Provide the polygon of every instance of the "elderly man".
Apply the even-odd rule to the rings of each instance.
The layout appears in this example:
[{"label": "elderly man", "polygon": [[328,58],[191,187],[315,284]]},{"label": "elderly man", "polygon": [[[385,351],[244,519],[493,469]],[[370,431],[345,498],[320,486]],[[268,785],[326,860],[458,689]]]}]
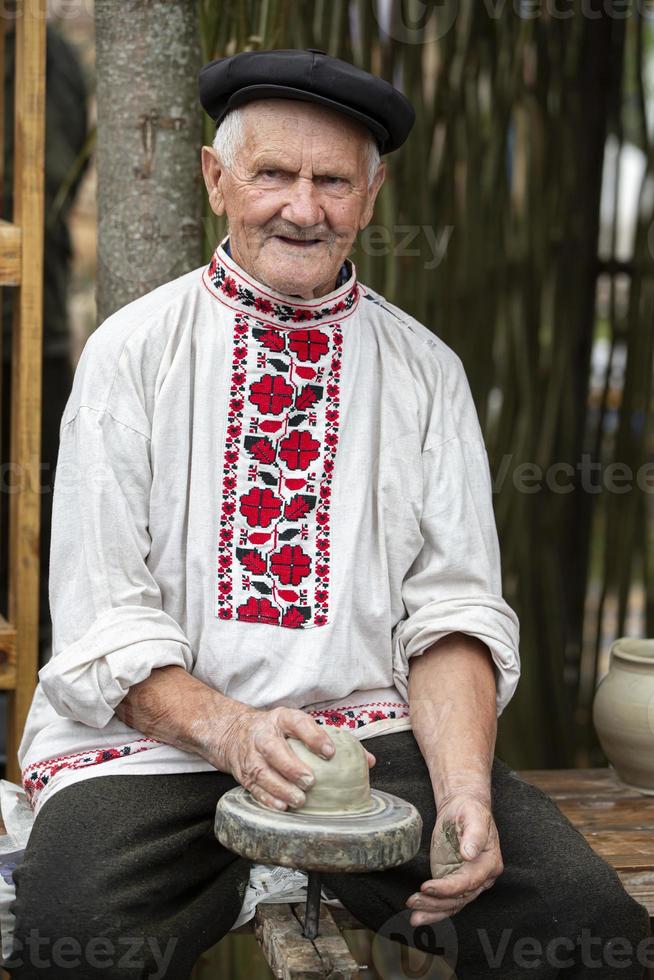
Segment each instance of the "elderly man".
[{"label": "elderly man", "polygon": [[[503,600],[487,456],[460,359],[430,331],[360,282],[348,257],[357,233],[369,223],[385,171],[380,156],[401,146],[411,128],[413,112],[405,97],[381,80],[316,50],[242,53],[204,66],[200,79],[201,102],[217,124],[215,145],[202,148],[203,171],[212,209],[228,217],[229,233],[209,262],[117,311],[94,333],[85,348],[62,421],[51,560],[54,656],[42,670],[20,752],[24,782],[37,816],[17,881],[15,947],[9,966],[13,977],[51,976],[187,977],[197,956],[225,934],[240,916],[251,864],[221,847],[211,832],[217,798],[240,782],[263,804],[283,810],[301,805],[313,776],[286,745],[291,734],[324,758],[331,754],[330,727],[346,726],[367,748],[373,786],[413,800],[424,818],[423,846],[415,859],[390,872],[325,876],[326,888],[367,925],[445,957],[461,978],[556,977],[614,977],[613,942],[629,943],[633,953],[619,975],[635,980],[643,971],[635,951],[648,934],[647,914],[546,797],[494,757],[497,718],[515,690],[519,671],[517,619]],[[455,827],[459,843],[448,856],[441,830]],[[591,974],[583,937],[591,939]]]}]

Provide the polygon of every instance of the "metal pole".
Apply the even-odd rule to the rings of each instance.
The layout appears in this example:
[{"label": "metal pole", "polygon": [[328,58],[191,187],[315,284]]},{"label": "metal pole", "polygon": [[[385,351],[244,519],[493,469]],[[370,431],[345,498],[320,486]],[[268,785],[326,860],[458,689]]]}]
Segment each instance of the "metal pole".
[{"label": "metal pole", "polygon": [[315,939],[318,935],[320,912],[321,886],[321,878],[319,872],[308,872],[307,899],[305,909],[305,917],[303,935],[307,938],[311,940]]}]

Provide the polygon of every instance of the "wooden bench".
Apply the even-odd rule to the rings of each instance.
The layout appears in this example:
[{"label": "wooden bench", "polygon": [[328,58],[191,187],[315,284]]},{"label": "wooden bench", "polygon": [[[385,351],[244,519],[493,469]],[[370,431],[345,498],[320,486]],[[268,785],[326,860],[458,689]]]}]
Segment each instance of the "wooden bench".
[{"label": "wooden bench", "polygon": [[[585,769],[581,770],[531,770],[518,772],[523,778],[544,790],[550,796],[597,853],[616,869],[628,893],[647,909],[654,927],[654,798],[626,788],[610,769]],[[361,967],[369,964],[370,939],[352,942],[364,927],[345,911],[322,905],[320,935],[312,942],[302,936],[304,905],[259,905],[254,920],[238,932],[254,932],[274,976],[283,980],[304,980],[337,977],[341,980],[353,980],[372,974]],[[197,980],[224,975],[225,960],[221,960],[221,948],[231,940],[227,939],[203,955],[194,974]],[[342,933],[348,933],[348,943]]]},{"label": "wooden bench", "polygon": [[654,796],[646,796],[624,786],[611,768],[572,770],[542,770],[520,771],[521,776],[547,793],[598,854],[617,871],[627,892],[648,910],[651,924],[654,928]]}]

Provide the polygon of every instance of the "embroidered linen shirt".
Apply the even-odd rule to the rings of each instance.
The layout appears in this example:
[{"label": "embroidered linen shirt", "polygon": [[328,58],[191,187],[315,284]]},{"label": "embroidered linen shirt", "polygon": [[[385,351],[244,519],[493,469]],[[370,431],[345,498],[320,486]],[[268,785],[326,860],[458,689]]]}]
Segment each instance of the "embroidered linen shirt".
[{"label": "embroidered linen shirt", "polygon": [[487,643],[496,668],[498,715],[515,691],[519,675],[518,620],[501,595],[500,563],[486,450],[460,358],[433,333],[357,280],[352,263],[347,280],[327,295],[311,302],[274,292],[241,270],[220,244],[209,263],[154,290],[112,314],[91,336],[83,351],[63,418],[54,493],[50,580],[54,654],[41,671],[19,752],[24,784],[35,810],[55,791],[80,779],[118,772],[153,773],[211,770],[209,762],[125,726],[113,711],[129,689],[159,667],[176,664],[225,694],[262,709],[282,705],[306,709],[320,724],[349,727],[359,738],[410,728],[407,699],[408,662],[446,634],[460,630]]}]

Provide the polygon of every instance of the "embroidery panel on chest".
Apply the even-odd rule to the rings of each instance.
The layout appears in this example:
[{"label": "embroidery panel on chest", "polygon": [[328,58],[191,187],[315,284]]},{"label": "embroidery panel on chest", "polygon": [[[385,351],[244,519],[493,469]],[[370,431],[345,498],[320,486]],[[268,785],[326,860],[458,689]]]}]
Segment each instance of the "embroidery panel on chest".
[{"label": "embroidery panel on chest", "polygon": [[334,465],[338,441],[342,330],[337,326],[282,330],[245,315],[236,315],[222,482],[222,501],[219,529],[216,608],[217,618],[298,629],[324,626],[329,620],[330,558],[330,505]]}]

